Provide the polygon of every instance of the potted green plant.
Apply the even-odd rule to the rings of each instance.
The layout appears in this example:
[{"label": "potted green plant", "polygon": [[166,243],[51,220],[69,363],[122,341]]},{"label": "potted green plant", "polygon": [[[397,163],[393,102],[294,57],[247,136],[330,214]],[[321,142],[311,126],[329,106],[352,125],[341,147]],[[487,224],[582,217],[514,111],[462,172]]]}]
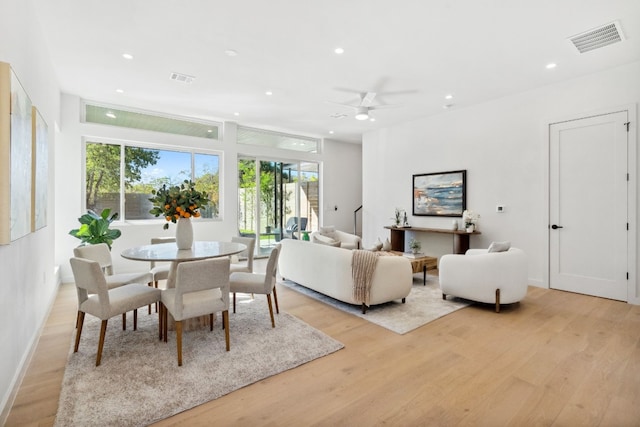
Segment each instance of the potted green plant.
[{"label": "potted green plant", "polygon": [[88,210],[86,214],[82,215],[78,220],[81,224],[78,229],[72,229],[69,234],[81,240],[81,245],[89,245],[101,243],[106,243],[110,250],[113,241],[121,236],[121,231],[116,229],[110,229],[110,224],[118,218],[117,212],[110,216],[111,209],[103,209],[99,215],[92,210]]},{"label": "potted green plant", "polygon": [[411,239],[411,240],[409,243],[409,248],[410,248],[412,253],[415,254],[419,253],[421,249],[421,242],[415,239]]}]

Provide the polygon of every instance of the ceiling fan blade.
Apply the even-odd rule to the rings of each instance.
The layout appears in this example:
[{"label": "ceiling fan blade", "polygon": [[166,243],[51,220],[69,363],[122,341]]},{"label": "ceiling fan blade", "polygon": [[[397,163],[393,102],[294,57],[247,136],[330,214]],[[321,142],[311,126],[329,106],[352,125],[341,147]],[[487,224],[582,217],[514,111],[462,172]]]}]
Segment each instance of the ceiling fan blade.
[{"label": "ceiling fan blade", "polygon": [[364,106],[367,107],[371,106],[376,96],[376,92],[367,92],[362,94],[361,95],[361,99],[360,106]]}]

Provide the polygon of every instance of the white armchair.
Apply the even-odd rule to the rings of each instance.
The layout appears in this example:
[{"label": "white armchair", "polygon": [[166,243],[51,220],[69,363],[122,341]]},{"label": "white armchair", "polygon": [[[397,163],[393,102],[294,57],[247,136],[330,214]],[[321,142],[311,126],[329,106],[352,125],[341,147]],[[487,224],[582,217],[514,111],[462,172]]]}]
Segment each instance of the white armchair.
[{"label": "white armchair", "polygon": [[484,303],[495,304],[495,311],[499,312],[501,303],[506,304],[518,302],[526,296],[527,290],[527,272],[528,267],[526,254],[518,248],[511,248],[506,251],[489,253],[487,249],[470,249],[463,255],[448,254],[441,257],[439,265],[439,280],[444,299],[450,295]]},{"label": "white armchair", "polygon": [[310,240],[315,243],[319,243],[331,246],[336,246],[347,249],[361,249],[361,239],[359,236],[338,230],[337,230],[332,225],[327,227],[322,227],[317,231],[312,232],[310,236]]}]

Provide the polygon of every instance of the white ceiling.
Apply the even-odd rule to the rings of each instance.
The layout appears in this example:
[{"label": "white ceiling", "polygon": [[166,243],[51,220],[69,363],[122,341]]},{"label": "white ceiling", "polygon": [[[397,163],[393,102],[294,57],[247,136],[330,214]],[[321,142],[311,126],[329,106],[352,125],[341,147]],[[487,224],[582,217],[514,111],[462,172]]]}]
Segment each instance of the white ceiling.
[{"label": "white ceiling", "polygon": [[[241,124],[359,143],[364,132],[425,116],[448,113],[442,105],[452,103],[456,109],[640,60],[640,0],[631,0],[251,0],[32,0],[63,92],[100,102],[205,119],[236,121]],[[619,20],[627,40],[580,55],[567,38],[615,20]],[[371,112],[376,122],[354,120],[353,110],[329,103],[355,102],[357,95],[340,89],[400,93],[376,97],[374,104],[382,102],[398,106]],[[172,71],[196,77],[190,86],[169,80]],[[559,64],[551,71],[544,67],[550,61]],[[239,54],[233,58],[224,53],[231,48]],[[334,54],[336,46],[346,49],[343,55]],[[330,116],[344,113],[349,115],[339,120]],[[126,52],[135,57],[126,61],[121,55]],[[445,94],[454,94],[454,100],[444,100]]]}]

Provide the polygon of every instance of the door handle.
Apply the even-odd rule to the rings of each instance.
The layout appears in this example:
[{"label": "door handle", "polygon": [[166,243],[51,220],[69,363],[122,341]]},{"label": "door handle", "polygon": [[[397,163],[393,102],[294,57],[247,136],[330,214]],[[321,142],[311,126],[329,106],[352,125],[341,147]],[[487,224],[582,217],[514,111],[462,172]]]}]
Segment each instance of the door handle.
[{"label": "door handle", "polygon": [[555,230],[555,229],[559,229],[564,227],[563,226],[559,226],[555,224],[554,224],[550,227]]}]

